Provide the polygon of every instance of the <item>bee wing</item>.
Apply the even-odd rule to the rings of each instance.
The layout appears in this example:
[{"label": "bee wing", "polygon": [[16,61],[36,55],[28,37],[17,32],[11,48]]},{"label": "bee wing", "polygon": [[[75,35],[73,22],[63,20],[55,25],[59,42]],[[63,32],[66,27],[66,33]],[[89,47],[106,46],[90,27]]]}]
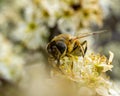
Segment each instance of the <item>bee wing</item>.
[{"label": "bee wing", "polygon": [[100,34],[101,33],[108,32],[108,30],[103,30],[101,31],[91,32],[83,33],[80,35],[74,38],[75,39],[77,39],[87,37],[93,35]]}]

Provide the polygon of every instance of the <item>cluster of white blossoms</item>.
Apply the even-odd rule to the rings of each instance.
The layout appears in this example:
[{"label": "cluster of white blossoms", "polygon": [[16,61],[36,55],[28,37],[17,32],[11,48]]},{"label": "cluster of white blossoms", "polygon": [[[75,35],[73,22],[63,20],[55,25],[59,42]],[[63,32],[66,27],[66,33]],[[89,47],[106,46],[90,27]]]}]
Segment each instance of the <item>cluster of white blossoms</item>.
[{"label": "cluster of white blossoms", "polygon": [[112,84],[108,77],[104,74],[114,66],[112,65],[111,64],[114,56],[112,52],[110,52],[110,56],[109,59],[103,55],[93,53],[89,54],[86,54],[84,58],[83,57],[73,56],[67,57],[69,56],[64,56],[64,57],[60,59],[60,63],[58,66],[58,64],[54,59],[50,59],[50,64],[52,64],[54,68],[53,69],[53,76],[59,75],[69,79],[75,82],[76,82],[79,87],[79,92],[80,96],[114,96],[112,95],[113,93],[109,91],[114,89],[112,89]]},{"label": "cluster of white blossoms", "polygon": [[61,33],[67,33],[71,34],[78,33],[81,31],[88,29],[91,23],[94,23],[100,25],[102,24],[102,12],[99,4],[99,0],[49,0],[29,0],[31,1],[27,1],[26,6],[24,6],[24,20],[18,22],[16,30],[14,30],[13,35],[14,38],[15,36],[15,40],[18,40],[23,42],[24,45],[30,49],[37,49],[42,46],[43,47],[46,43],[50,33],[51,35],[50,28],[54,28],[57,24],[57,26]]},{"label": "cluster of white blossoms", "polygon": [[4,81],[12,83],[16,83],[20,80],[23,75],[24,71],[23,70],[23,66],[24,62],[23,59],[16,54],[14,52],[12,44],[7,40],[5,39],[3,35],[0,34],[0,84],[4,83],[1,81]]},{"label": "cluster of white blossoms", "polygon": [[25,46],[29,49],[38,49],[40,47],[44,47],[46,45],[47,41],[49,35],[47,30],[45,26],[41,25],[42,26],[38,26],[40,25],[38,22],[38,24],[34,22],[28,22],[30,23],[25,23],[19,24],[19,27],[14,31],[13,36],[14,40],[18,40],[19,42],[19,40],[23,42],[21,43],[25,45],[23,46]]}]

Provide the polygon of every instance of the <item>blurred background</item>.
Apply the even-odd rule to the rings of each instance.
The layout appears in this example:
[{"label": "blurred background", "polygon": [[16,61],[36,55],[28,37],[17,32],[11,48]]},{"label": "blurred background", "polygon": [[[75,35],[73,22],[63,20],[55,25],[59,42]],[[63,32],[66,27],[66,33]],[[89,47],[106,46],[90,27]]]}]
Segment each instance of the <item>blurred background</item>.
[{"label": "blurred background", "polygon": [[[25,96],[56,96],[57,93],[61,96],[66,95],[60,94],[64,91],[63,86],[69,86],[68,82],[71,83],[70,81],[60,80],[56,78],[50,80],[50,67],[47,60],[48,54],[47,56],[46,47],[47,43],[55,36],[63,33],[67,33],[75,36],[85,32],[91,32],[103,30],[108,30],[108,32],[86,38],[88,42],[88,49],[96,52],[97,53],[105,54],[107,57],[110,50],[113,52],[115,56],[113,62],[114,67],[111,72],[107,73],[113,81],[120,81],[120,51],[119,52],[120,46],[120,0],[19,0],[0,0],[0,96],[16,96],[20,95]],[[52,94],[51,90],[55,90],[56,93]],[[61,81],[66,81],[64,82],[61,83]]]}]

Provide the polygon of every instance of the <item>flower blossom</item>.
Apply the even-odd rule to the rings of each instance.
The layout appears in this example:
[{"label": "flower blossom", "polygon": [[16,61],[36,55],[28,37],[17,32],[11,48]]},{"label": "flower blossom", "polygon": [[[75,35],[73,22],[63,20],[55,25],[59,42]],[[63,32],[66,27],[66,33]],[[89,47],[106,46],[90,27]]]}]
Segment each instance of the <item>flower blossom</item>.
[{"label": "flower blossom", "polygon": [[11,83],[15,83],[19,81],[23,75],[24,71],[23,70],[23,66],[24,62],[23,59],[16,54],[14,52],[12,44],[7,40],[4,38],[2,34],[0,34],[0,83],[4,83],[2,81],[10,82]]},{"label": "flower blossom", "polygon": [[[110,70],[111,72],[111,69],[113,66],[111,63],[113,59],[114,56],[112,52],[110,52],[110,56],[108,60],[107,57],[103,55],[93,53],[89,54],[85,54],[87,55],[85,57],[73,56],[65,56],[60,59],[60,63],[58,66],[58,64],[54,59],[50,59],[50,64],[52,64],[53,68],[53,72],[54,74],[58,74],[64,76],[64,77],[69,79],[77,83],[80,89],[79,91],[85,89],[83,90],[90,91],[90,89],[92,93],[91,94],[93,95],[86,95],[89,96],[98,96],[98,95],[102,96],[112,96],[109,92],[110,89],[112,84],[109,80],[105,73],[106,72]],[[84,95],[80,95],[82,96],[86,96],[85,93]],[[99,94],[97,95],[95,94]]]}]

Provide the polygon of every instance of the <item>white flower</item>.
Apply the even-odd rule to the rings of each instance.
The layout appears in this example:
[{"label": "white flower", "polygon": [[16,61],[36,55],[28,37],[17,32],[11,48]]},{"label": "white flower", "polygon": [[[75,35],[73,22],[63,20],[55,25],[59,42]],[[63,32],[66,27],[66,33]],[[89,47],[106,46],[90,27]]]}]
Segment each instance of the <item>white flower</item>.
[{"label": "white flower", "polygon": [[[60,73],[65,77],[75,82],[79,85],[80,90],[82,90],[84,89],[82,88],[84,87],[87,92],[88,90],[88,95],[91,94],[90,96],[94,96],[93,94],[97,94],[103,96],[111,96],[110,92],[109,94],[109,90],[111,87],[111,83],[107,77],[106,78],[105,72],[109,70],[113,67],[110,62],[112,62],[113,57],[113,53],[111,51],[110,56],[109,60],[108,58],[103,55],[93,53],[89,54],[86,54],[85,57],[75,56],[73,55],[69,56],[65,56],[61,58],[60,59],[60,63],[59,65],[53,61],[55,61],[51,56],[50,63],[53,65],[57,65],[52,67],[54,67],[53,70],[56,70],[55,73],[58,69],[58,73]],[[80,96],[85,96],[84,93],[79,93],[82,95]],[[86,92],[85,94],[87,94]]]},{"label": "white flower", "polygon": [[104,87],[101,86],[97,88],[96,91],[99,95],[104,96],[113,96],[109,94],[108,89],[107,89]]},{"label": "white flower", "polygon": [[23,42],[25,46],[29,48],[30,49],[37,49],[37,48],[45,46],[45,45],[47,41],[46,40],[48,39],[45,39],[49,36],[49,32],[48,34],[46,27],[45,29],[45,26],[41,25],[40,27],[39,24],[34,23],[36,22],[29,22],[31,23],[24,24],[24,23],[20,25],[19,25],[18,29],[14,31],[13,36],[15,40],[18,40]]},{"label": "white flower", "polygon": [[23,70],[23,66],[24,62],[23,59],[18,56],[14,53],[12,44],[9,42],[0,34],[0,45],[1,43],[0,50],[0,54],[1,52],[0,57],[0,78],[5,79],[7,81],[15,83],[16,82],[22,77],[24,72]]}]

